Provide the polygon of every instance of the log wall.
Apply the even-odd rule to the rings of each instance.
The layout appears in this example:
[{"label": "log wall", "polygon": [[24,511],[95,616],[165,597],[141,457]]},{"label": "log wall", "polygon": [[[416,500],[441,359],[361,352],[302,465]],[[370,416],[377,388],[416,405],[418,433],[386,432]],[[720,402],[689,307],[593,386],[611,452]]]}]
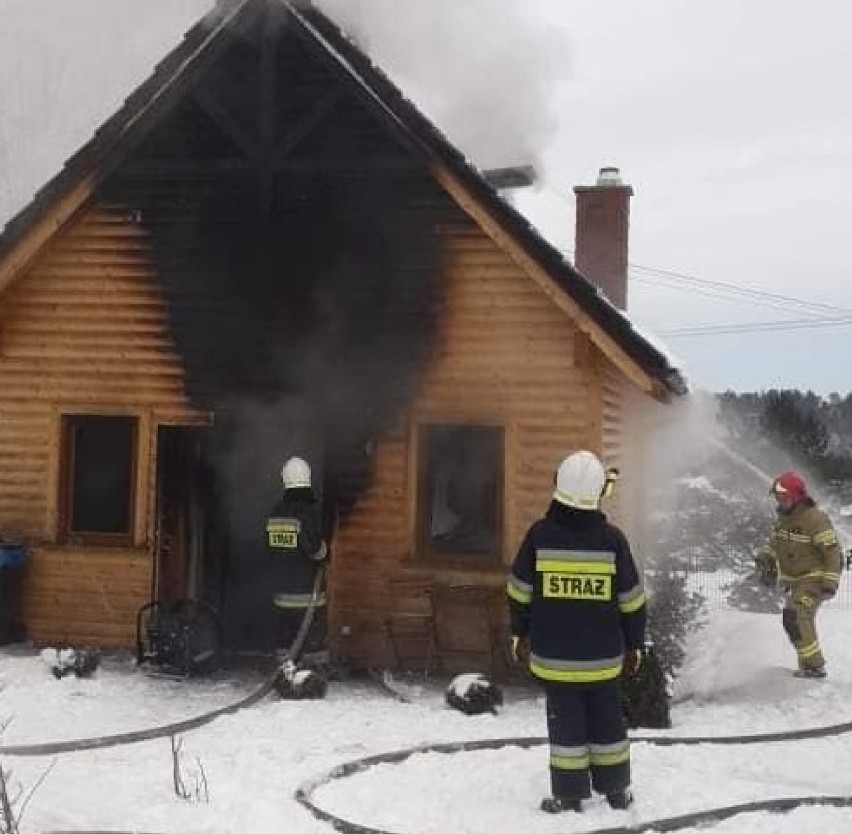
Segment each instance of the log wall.
[{"label": "log wall", "polygon": [[[333,639],[344,656],[365,664],[394,663],[394,652],[388,624],[395,617],[407,617],[413,624],[424,615],[424,601],[431,589],[462,583],[491,589],[490,609],[497,605],[502,619],[505,573],[529,524],[542,514],[549,502],[555,466],[565,454],[581,446],[600,452],[605,433],[608,453],[617,454],[620,434],[619,381],[616,375],[604,381],[604,359],[572,323],[492,240],[472,224],[447,230],[444,240],[449,257],[442,302],[440,335],[431,364],[407,419],[377,445],[374,483],[338,536],[331,583]],[[416,432],[419,422],[476,422],[505,428],[504,538],[500,563],[489,566],[432,564],[420,560],[416,551]],[[483,608],[469,611],[471,630],[487,612]],[[420,593],[404,594],[399,586],[420,582]],[[606,418],[601,404],[606,395]]]},{"label": "log wall", "polygon": [[[182,370],[167,332],[164,307],[150,264],[146,238],[141,228],[119,209],[89,208],[41,253],[28,270],[6,291],[1,303],[2,343],[0,347],[0,447],[4,450],[0,479],[0,533],[24,538],[32,545],[25,583],[24,616],[31,637],[38,642],[89,642],[111,647],[132,644],[135,611],[148,600],[151,574],[151,515],[156,429],[159,423],[196,423],[202,417],[190,408],[183,393]],[[129,414],[139,419],[133,548],[63,546],[57,543],[57,515],[61,414]]]},{"label": "log wall", "polygon": [[[603,453],[607,463],[617,465],[622,452],[622,377],[527,275],[471,222],[442,229],[448,260],[439,315],[440,332],[431,363],[411,409],[375,447],[375,480],[338,535],[331,579],[332,637],[338,649],[358,663],[385,664],[395,660],[388,623],[395,615],[421,620],[431,610],[430,589],[462,583],[490,590],[489,615],[501,616],[505,572],[527,527],[548,505],[555,464],[569,451],[584,446]],[[0,475],[0,532],[34,542],[26,583],[25,616],[32,637],[39,642],[86,642],[117,646],[132,643],[135,611],[148,600],[151,568],[150,552],[157,425],[203,423],[204,416],[190,407],[184,393],[183,371],[171,341],[144,230],[121,210],[95,206],[52,243],[3,297],[0,375],[0,440],[5,464]],[[504,533],[501,562],[488,566],[425,563],[416,554],[416,434],[419,423],[436,421],[486,423],[504,428]],[[128,549],[68,547],[56,543],[60,419],[62,413],[132,414],[140,418],[134,546]],[[485,616],[484,609],[470,610],[471,621]]]},{"label": "log wall", "polygon": [[625,523],[630,500],[625,493],[631,482],[628,462],[630,455],[624,428],[624,421],[627,381],[612,364],[604,360],[601,364],[602,417],[602,438],[601,445],[602,457],[605,467],[615,467],[619,470],[620,478],[613,495],[606,503],[605,512],[621,523]]}]

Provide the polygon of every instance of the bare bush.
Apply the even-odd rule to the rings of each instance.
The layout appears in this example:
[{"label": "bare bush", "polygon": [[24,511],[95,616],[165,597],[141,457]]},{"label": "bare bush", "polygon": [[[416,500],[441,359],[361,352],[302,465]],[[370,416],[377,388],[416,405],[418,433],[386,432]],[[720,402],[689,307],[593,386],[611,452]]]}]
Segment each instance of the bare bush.
[{"label": "bare bush", "polygon": [[54,760],[25,795],[23,785],[14,781],[13,772],[0,765],[0,834],[20,834],[20,825],[29,802],[55,765]]},{"label": "bare bush", "polygon": [[[209,788],[206,773],[201,760],[195,757],[195,769],[186,770],[183,760],[183,738],[170,736],[170,742],[172,758],[172,769],[173,785],[175,793],[179,798],[189,802],[209,802]],[[5,834],[1,830],[0,834]]]}]

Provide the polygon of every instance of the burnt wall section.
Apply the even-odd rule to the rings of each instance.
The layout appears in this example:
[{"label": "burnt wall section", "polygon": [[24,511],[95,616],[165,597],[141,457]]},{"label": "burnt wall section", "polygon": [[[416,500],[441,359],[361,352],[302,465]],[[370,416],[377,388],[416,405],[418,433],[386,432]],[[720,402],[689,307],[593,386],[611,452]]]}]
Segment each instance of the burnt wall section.
[{"label": "burnt wall section", "polygon": [[195,407],[220,413],[220,423],[236,433],[254,404],[268,421],[277,421],[293,438],[294,450],[313,443],[340,480],[340,510],[346,513],[363,487],[363,452],[407,404],[431,345],[441,270],[434,207],[416,207],[417,184],[375,180],[345,189],[332,179],[313,179],[309,182],[290,181],[278,192],[274,211],[259,211],[252,190],[222,192],[195,185],[171,196],[159,194],[145,198],[140,216],[149,234],[156,271],[163,290],[172,337],[184,363],[187,394]]},{"label": "burnt wall section", "polygon": [[[370,445],[407,404],[430,350],[442,270],[438,226],[460,212],[435,183],[428,166],[369,97],[279,4],[257,4],[228,35],[229,47],[184,93],[111,179],[101,197],[126,209],[147,232],[156,273],[165,299],[172,338],[183,362],[187,395],[194,407],[215,412],[217,429],[210,446],[232,471],[220,473],[238,503],[273,501],[278,482],[264,486],[265,501],[247,492],[265,473],[277,471],[284,456],[298,452],[321,464],[318,475],[344,518],[368,482]],[[234,528],[257,529],[231,509]]]},{"label": "burnt wall section", "polygon": [[193,406],[217,413],[211,453],[220,457],[235,530],[257,528],[232,505],[270,502],[279,485],[266,481],[262,496],[251,494],[251,483],[262,483],[287,454],[300,453],[322,463],[319,477],[344,518],[368,482],[370,445],[407,404],[429,352],[442,271],[437,226],[460,212],[435,183],[427,165],[328,54],[302,32],[278,4],[259,4],[256,11],[242,18],[218,61],[191,85],[102,190],[102,199],[127,211],[147,232],[156,273],[167,307],[171,335],[184,367],[186,391]]},{"label": "burnt wall section", "polygon": [[[431,359],[445,275],[442,228],[460,221],[461,211],[435,182],[428,163],[359,86],[273,3],[246,19],[215,63],[188,85],[169,111],[100,190],[98,199],[131,218],[147,239],[155,277],[165,303],[169,334],[181,361],[183,385],[192,407],[214,413],[214,424],[204,441],[223,515],[230,571],[241,573],[264,562],[263,531],[266,514],[280,493],[279,469],[288,455],[299,454],[311,461],[332,528],[333,516],[345,523],[372,480],[376,441],[403,416]],[[258,593],[247,590],[247,607],[257,606]],[[225,575],[225,585],[234,588],[241,580]]]},{"label": "burnt wall section", "polygon": [[[280,491],[278,472],[287,455],[302,454],[312,463],[331,527],[333,512],[343,523],[372,478],[374,444],[408,406],[431,354],[443,270],[437,228],[447,209],[432,186],[421,180],[375,179],[342,185],[336,179],[313,177],[280,185],[272,212],[259,210],[253,189],[227,191],[196,184],[136,197],[140,221],[147,231],[155,271],[162,290],[171,337],[183,364],[187,396],[194,407],[214,412],[214,429],[208,434],[206,451],[215,472],[218,493],[226,518],[228,563],[223,574],[229,606],[252,611],[268,586],[263,571],[263,530],[266,514]],[[257,634],[271,633],[265,625],[257,624]],[[249,634],[240,642],[257,643]]]}]

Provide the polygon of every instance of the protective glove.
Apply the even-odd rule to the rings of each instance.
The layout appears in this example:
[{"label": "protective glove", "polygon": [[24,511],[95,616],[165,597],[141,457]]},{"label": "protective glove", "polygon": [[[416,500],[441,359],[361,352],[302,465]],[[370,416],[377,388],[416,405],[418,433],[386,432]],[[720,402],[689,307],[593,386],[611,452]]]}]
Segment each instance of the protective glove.
[{"label": "protective glove", "polygon": [[526,666],[529,662],[529,646],[527,638],[516,635],[512,635],[510,639],[510,654],[513,661],[517,664]]},{"label": "protective glove", "polygon": [[278,676],[289,683],[292,683],[298,668],[296,664],[290,657],[286,657],[281,664],[278,671]]},{"label": "protective glove", "polygon": [[639,671],[641,667],[643,658],[643,653],[641,649],[634,649],[626,652],[624,656],[623,665],[623,673],[628,677],[634,677]]},{"label": "protective glove", "polygon": [[766,554],[760,554],[755,557],[755,565],[758,581],[763,585],[767,587],[776,587],[778,580],[778,575],[777,564],[774,558]]},{"label": "protective glove", "polygon": [[820,591],[821,600],[826,601],[831,599],[836,595],[837,587],[832,584],[826,583],[821,586]]}]

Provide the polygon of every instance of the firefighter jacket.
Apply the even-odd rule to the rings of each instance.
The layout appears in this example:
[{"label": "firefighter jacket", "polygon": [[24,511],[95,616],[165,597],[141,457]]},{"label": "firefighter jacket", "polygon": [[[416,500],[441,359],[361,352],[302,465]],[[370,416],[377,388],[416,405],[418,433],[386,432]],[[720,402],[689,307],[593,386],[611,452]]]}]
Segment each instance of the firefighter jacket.
[{"label": "firefighter jacket", "polygon": [[805,581],[834,591],[838,586],[842,565],[842,553],[833,527],[827,515],[807,499],[798,503],[788,512],[779,512],[769,540],[757,558],[761,561],[773,560],[777,567],[778,581],[783,587],[788,588]]},{"label": "firefighter jacket", "polygon": [[553,501],[544,517],[533,524],[522,543],[507,580],[512,633],[529,641],[531,673],[539,679],[553,683],[592,683],[612,680],[621,673],[624,652],[643,648],[646,612],[643,584],[624,534],[607,520],[603,512],[572,509]]},{"label": "firefighter jacket", "polygon": [[322,534],[320,507],[313,492],[309,487],[284,490],[283,497],[272,510],[266,524],[267,550],[273,562],[274,589],[273,600],[276,607],[287,609],[305,609],[314,605],[325,605],[325,596],[322,586],[322,565],[328,552]]}]

